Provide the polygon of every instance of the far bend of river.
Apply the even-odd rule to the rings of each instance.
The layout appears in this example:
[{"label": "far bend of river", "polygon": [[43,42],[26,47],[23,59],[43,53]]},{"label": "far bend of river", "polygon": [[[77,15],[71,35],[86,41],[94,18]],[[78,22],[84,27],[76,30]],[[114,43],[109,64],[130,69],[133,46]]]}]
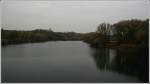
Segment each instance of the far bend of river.
[{"label": "far bend of river", "polygon": [[52,42],[34,43],[21,44],[15,45],[11,45],[3,47],[2,48],[2,82],[20,82],[24,83],[37,82],[141,82],[136,77],[122,73],[120,73],[117,71],[111,69],[110,67],[113,62],[114,62],[116,55],[116,51],[112,49],[102,49],[98,51],[92,48],[87,44],[81,41],[50,41]]}]

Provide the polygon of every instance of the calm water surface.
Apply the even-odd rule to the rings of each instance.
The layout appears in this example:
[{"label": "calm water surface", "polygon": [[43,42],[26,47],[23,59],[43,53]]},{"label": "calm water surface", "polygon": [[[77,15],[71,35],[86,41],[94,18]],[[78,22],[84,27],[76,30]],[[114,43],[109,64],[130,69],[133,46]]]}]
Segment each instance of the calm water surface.
[{"label": "calm water surface", "polygon": [[110,49],[101,49],[97,50],[90,47],[85,43],[81,41],[53,41],[55,42],[36,43],[32,43],[15,45],[11,45],[3,47],[2,48],[2,82],[141,82],[136,77],[122,73],[120,73],[116,70],[112,70],[112,63],[114,63],[116,55],[116,50]]}]

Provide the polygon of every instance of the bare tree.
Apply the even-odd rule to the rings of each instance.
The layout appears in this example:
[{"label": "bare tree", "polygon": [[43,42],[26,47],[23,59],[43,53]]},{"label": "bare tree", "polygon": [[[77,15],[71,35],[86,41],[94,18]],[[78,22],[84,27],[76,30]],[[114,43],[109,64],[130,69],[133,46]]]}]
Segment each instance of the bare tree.
[{"label": "bare tree", "polygon": [[98,27],[96,32],[103,35],[108,35],[110,32],[112,27],[113,26],[108,23],[101,23]]}]

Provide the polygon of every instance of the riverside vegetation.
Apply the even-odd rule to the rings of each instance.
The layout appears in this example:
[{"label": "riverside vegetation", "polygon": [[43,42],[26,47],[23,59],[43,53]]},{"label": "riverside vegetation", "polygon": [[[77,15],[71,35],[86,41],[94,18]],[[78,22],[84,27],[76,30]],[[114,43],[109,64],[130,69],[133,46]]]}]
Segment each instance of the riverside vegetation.
[{"label": "riverside vegetation", "polygon": [[[117,59],[114,60],[116,61],[113,65],[109,65],[108,68],[110,68],[115,71],[119,71],[121,73],[126,73],[131,75],[138,76],[140,80],[145,81],[143,82],[148,82],[149,78],[148,79],[149,69],[148,71],[149,65],[148,66],[149,59],[149,54],[148,56],[149,50],[149,21],[148,19],[144,20],[133,19],[131,20],[125,20],[115,23],[116,24],[102,23],[100,24],[95,32],[85,33],[65,32],[54,32],[50,29],[48,30],[44,30],[40,29],[29,31],[25,31],[7,30],[1,29],[1,33],[2,45],[15,44],[22,43],[35,42],[54,41],[60,41],[58,40],[66,41],[70,40],[74,41],[79,40],[83,41],[87,43],[93,47],[95,47],[98,52],[101,48],[113,48],[117,50]],[[100,63],[99,62],[100,59],[101,61],[101,56],[99,55],[98,57],[97,54],[95,60],[97,60],[98,61],[97,64],[98,67],[102,67]],[[112,66],[116,66],[115,68],[111,68]],[[120,59],[121,57],[121,61]]]},{"label": "riverside vegetation", "polygon": [[[147,82],[148,82],[149,78],[148,74],[149,74],[149,52],[149,20],[140,20],[134,19],[132,20],[127,20],[121,21],[112,25],[107,23],[103,23],[99,25],[96,32],[93,32],[85,34],[84,41],[88,43],[92,46],[97,48],[97,52],[98,50],[100,52],[99,48],[105,47],[109,48],[113,48],[117,50],[117,59],[114,59],[118,62],[114,64],[106,67],[113,69],[111,70],[119,71],[120,73],[124,73],[136,76],[138,76],[140,80]],[[97,60],[101,60],[101,56],[97,56],[96,60]],[[98,61],[97,65],[100,67],[102,67],[100,63]],[[111,68],[115,66],[116,66],[115,68]],[[122,68],[124,69],[121,69]]]},{"label": "riverside vegetation", "polygon": [[1,32],[2,30],[2,45],[14,44],[25,43],[41,42],[48,41],[59,41],[57,40],[61,41],[59,40],[63,41],[70,40],[70,41],[77,40],[81,40],[81,35],[80,33],[70,32],[54,32],[50,29],[48,30],[38,29],[30,31],[24,31],[10,30],[6,30],[2,29]]},{"label": "riverside vegetation", "polygon": [[50,41],[65,40],[63,41],[70,40],[82,40],[85,42],[89,43],[91,46],[96,47],[116,47],[123,46],[127,47],[139,46],[144,47],[148,46],[149,26],[149,21],[148,19],[143,21],[141,20],[134,19],[132,20],[127,20],[121,21],[112,25],[108,23],[103,23],[98,26],[97,31],[88,33],[84,33],[66,32],[54,32],[50,29],[48,30],[38,29],[30,31],[26,31],[8,30],[4,30],[2,27],[1,31],[2,41],[2,45],[13,44],[23,43],[30,42],[37,42]]}]

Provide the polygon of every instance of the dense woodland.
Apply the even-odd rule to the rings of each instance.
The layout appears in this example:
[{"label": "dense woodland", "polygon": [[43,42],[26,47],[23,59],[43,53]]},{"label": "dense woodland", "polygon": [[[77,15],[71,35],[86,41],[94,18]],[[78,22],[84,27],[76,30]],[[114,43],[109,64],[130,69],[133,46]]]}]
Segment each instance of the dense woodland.
[{"label": "dense woodland", "polygon": [[126,46],[130,47],[139,46],[145,47],[147,46],[148,48],[149,30],[149,21],[148,19],[143,21],[141,20],[134,19],[132,20],[127,20],[121,21],[117,23],[113,24],[105,23],[100,24],[97,29],[97,31],[89,33],[86,34],[84,40],[86,42],[87,42],[93,46],[98,47],[102,46],[107,47],[105,46],[109,47],[113,47]]}]

